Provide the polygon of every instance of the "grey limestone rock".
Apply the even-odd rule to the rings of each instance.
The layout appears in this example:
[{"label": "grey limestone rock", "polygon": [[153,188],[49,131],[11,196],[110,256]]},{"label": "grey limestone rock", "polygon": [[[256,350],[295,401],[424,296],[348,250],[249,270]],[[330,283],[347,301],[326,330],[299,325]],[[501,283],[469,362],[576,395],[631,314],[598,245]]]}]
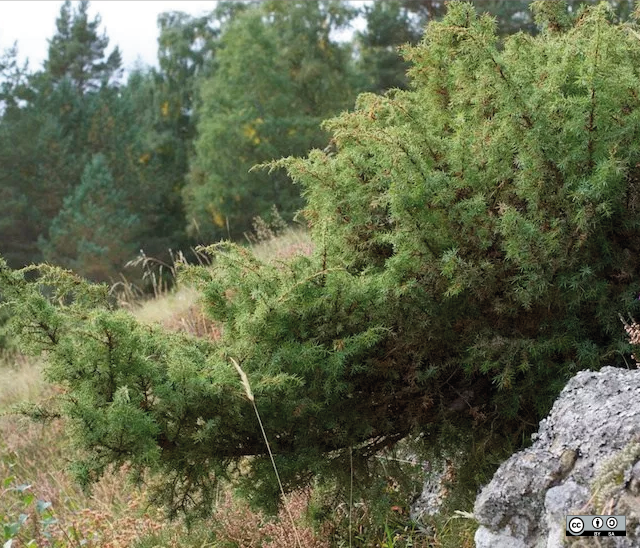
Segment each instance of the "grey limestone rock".
[{"label": "grey limestone rock", "polygon": [[[597,514],[606,506],[607,514],[622,514],[627,516],[627,537],[601,539],[602,546],[640,547],[640,537],[635,536],[640,528],[640,413],[640,371],[606,367],[598,372],[582,371],[570,380],[556,401],[549,416],[541,422],[532,446],[514,455],[502,464],[489,484],[483,488],[475,503],[474,514],[480,525],[475,538],[477,548],[515,547],[548,548],[583,545],[584,539],[565,537],[565,514]],[[599,486],[594,496],[594,483]]]}]

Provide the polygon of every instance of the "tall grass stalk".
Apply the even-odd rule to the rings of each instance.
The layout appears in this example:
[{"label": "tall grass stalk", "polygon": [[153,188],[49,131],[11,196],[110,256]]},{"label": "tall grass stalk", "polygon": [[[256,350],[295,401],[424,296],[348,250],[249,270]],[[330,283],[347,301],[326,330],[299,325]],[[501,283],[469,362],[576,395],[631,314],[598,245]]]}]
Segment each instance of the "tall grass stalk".
[{"label": "tall grass stalk", "polygon": [[230,358],[240,377],[247,397],[251,403],[256,414],[257,418],[274,470],[285,505],[286,510],[291,523],[298,547],[302,548],[301,542],[298,533],[293,517],[290,510],[289,506],[277,468],[263,424],[256,405],[254,396],[248,379],[246,374],[234,358]]}]

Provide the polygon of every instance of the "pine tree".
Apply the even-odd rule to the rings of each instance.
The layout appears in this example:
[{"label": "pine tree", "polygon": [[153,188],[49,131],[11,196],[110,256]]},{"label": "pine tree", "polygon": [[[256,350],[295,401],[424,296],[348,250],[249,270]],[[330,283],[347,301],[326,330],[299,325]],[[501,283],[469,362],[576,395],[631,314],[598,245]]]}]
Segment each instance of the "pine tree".
[{"label": "pine tree", "polygon": [[640,130],[640,49],[638,20],[619,25],[606,3],[571,14],[560,1],[534,2],[534,15],[541,32],[534,37],[519,33],[500,43],[493,18],[476,16],[473,5],[452,1],[443,22],[431,22],[421,44],[405,49],[413,88],[385,95],[361,94],[355,109],[325,123],[337,146],[333,155],[314,150],[305,158],[290,157],[268,164],[271,169],[283,167],[303,190],[316,253],[281,264],[264,263],[234,244],[213,245],[214,268],[194,267],[184,272],[184,281],[198,284],[208,315],[225,326],[219,341],[202,340],[140,325],[125,311],[114,310],[103,286],[94,286],[56,268],[40,266],[41,279],[35,284],[0,263],[0,289],[10,308],[12,325],[28,351],[47,351],[49,378],[66,386],[59,410],[69,417],[88,455],[78,468],[80,478],[90,483],[112,462],[158,473],[158,497],[174,511],[210,511],[217,482],[224,478],[246,486],[254,502],[277,500],[278,491],[259,425],[233,364],[237,362],[247,377],[286,490],[323,480],[345,485],[363,486],[376,465],[371,457],[409,435],[421,433],[431,446],[443,446],[451,430],[487,451],[501,435],[515,447],[548,411],[559,390],[576,370],[623,364],[629,347],[617,313],[639,315],[637,292],[640,268],[640,152],[636,144]]},{"label": "pine tree", "polygon": [[[165,108],[171,113],[178,113],[184,117],[189,117],[192,110],[194,101],[196,77],[201,75],[213,61],[218,44],[219,30],[215,23],[214,14],[196,17],[180,12],[169,12],[161,14],[158,18],[158,25],[160,32],[158,40],[158,61],[160,69],[158,74],[165,88],[169,103]],[[189,134],[193,135],[193,130],[189,129]]]},{"label": "pine tree", "polygon": [[[4,61],[4,98],[5,108],[0,125],[0,240],[0,249],[14,266],[23,265],[43,259],[37,242],[40,237],[47,239],[50,224],[63,206],[63,201],[79,183],[85,166],[92,154],[105,151],[110,117],[103,117],[105,125],[96,128],[98,117],[95,106],[104,106],[111,89],[109,85],[119,75],[120,55],[117,48],[105,59],[104,51],[108,44],[107,36],[98,34],[99,16],[90,22],[87,14],[88,2],[81,2],[74,12],[69,1],[61,7],[55,36],[50,40],[49,54],[44,70],[29,74],[15,63],[15,53]],[[126,142],[122,131],[116,135],[111,131],[112,143]],[[123,154],[111,163],[116,167],[126,164]],[[104,91],[104,100],[98,97]]]},{"label": "pine tree", "polygon": [[78,129],[82,126],[81,99],[67,80],[54,89],[50,88],[41,74],[29,75],[26,90],[27,101],[23,107],[9,109],[2,118],[0,125],[0,199],[1,226],[0,250],[18,267],[42,259],[37,245],[38,237],[46,233],[50,222],[57,214],[66,195],[81,175],[84,158]]},{"label": "pine tree", "polygon": [[17,41],[13,46],[5,50],[0,57],[0,111],[4,118],[7,114],[7,110],[15,110],[18,106],[19,101],[25,93],[26,79],[28,72],[28,61],[25,61],[23,65],[19,65],[17,57],[18,53]]},{"label": "pine tree", "polygon": [[53,38],[49,40],[49,51],[48,58],[45,62],[45,70],[56,84],[65,78],[69,78],[80,94],[97,89],[119,77],[121,73],[121,55],[117,46],[105,59],[105,51],[110,41],[105,34],[99,35],[98,30],[101,20],[98,15],[90,22],[88,14],[89,0],[81,0],[78,4],[77,10],[73,10],[71,0],[65,0],[56,23],[57,31]]},{"label": "pine tree", "polygon": [[[146,253],[159,259],[166,259],[170,249],[184,249],[188,247],[185,228],[186,224],[181,196],[181,192],[188,165],[188,155],[191,139],[188,133],[191,123],[187,116],[168,107],[171,97],[167,92],[162,79],[152,70],[147,72],[138,71],[132,73],[117,98],[117,122],[114,126],[114,144],[120,144],[114,150],[113,165],[118,166],[123,181],[121,188],[130,188],[127,200],[140,219],[138,241]],[[118,139],[123,133],[127,136],[126,140]],[[126,160],[118,162],[118,158]]]},{"label": "pine tree", "polygon": [[139,183],[146,198],[140,210],[145,220],[141,242],[146,252],[155,257],[162,258],[170,248],[187,248],[186,225],[182,196],[195,136],[195,96],[197,83],[214,62],[219,32],[213,15],[194,17],[179,12],[163,13],[157,18],[160,32],[158,55],[159,69],[132,74],[122,96],[132,102],[135,112],[131,117],[139,131],[140,153],[138,159]]},{"label": "pine tree", "polygon": [[20,266],[29,263],[31,258],[38,258],[30,255],[34,241],[33,228],[32,223],[27,221],[29,214],[28,201],[20,172],[28,168],[26,159],[17,154],[25,145],[32,143],[32,135],[25,129],[35,127],[24,120],[23,112],[18,106],[25,92],[27,81],[27,62],[22,67],[17,64],[17,43],[10,48],[5,50],[0,58],[0,239],[0,251],[13,266]]},{"label": "pine tree", "polygon": [[96,154],[85,168],[80,183],[65,200],[62,208],[51,224],[48,240],[42,240],[40,244],[45,260],[74,270],[93,280],[100,281],[108,281],[117,278],[118,267],[122,268],[127,259],[131,258],[138,247],[132,238],[136,231],[139,220],[136,216],[127,211],[128,201],[123,190],[116,188],[104,154]]}]

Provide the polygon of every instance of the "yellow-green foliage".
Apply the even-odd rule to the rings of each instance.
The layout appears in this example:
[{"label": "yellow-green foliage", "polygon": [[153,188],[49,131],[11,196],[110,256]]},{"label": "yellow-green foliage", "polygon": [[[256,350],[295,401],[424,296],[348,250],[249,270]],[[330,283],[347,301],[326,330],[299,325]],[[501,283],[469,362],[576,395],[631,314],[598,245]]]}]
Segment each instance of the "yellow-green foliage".
[{"label": "yellow-green foliage", "polygon": [[323,117],[331,116],[350,106],[355,98],[349,50],[334,40],[331,29],[347,22],[355,13],[345,2],[324,3],[310,2],[293,3],[259,2],[240,13],[223,29],[216,57],[216,72],[200,81],[197,136],[183,197],[190,230],[207,242],[229,236],[237,238],[250,229],[252,217],[257,214],[266,215],[274,202],[289,222],[302,204],[300,192],[285,174],[249,171],[254,164],[289,154],[304,154],[312,147],[325,146],[328,136],[320,127]]}]

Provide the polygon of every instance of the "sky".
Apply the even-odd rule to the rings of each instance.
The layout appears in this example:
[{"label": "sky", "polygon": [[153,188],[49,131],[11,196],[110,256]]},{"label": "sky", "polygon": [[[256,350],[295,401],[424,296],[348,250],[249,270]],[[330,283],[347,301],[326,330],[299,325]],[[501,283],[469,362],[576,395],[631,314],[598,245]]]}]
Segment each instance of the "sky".
[{"label": "sky", "polygon": [[[157,17],[160,13],[168,11],[181,11],[197,16],[214,10],[216,2],[211,0],[91,0],[89,7],[90,19],[99,14],[102,22],[101,31],[105,29],[110,41],[107,55],[118,44],[123,58],[123,68],[129,72],[140,61],[146,65],[157,66],[157,40],[158,36]],[[63,0],[0,0],[0,53],[17,41],[20,62],[29,59],[29,66],[32,71],[40,69],[48,51],[48,41],[55,33],[55,22],[63,4]],[[356,21],[355,27],[360,29],[364,26],[364,21]]]},{"label": "sky", "polygon": [[[138,59],[147,65],[157,65],[157,16],[164,11],[182,11],[194,15],[198,15],[211,11],[215,6],[215,2],[211,0],[94,0],[90,2],[89,11],[91,19],[99,12],[102,22],[101,30],[105,30],[110,40],[108,53],[118,44],[123,57],[124,69],[131,70]],[[17,39],[19,58],[22,61],[28,57],[31,70],[40,69],[48,51],[48,41],[55,34],[55,22],[63,3],[62,0],[1,0],[0,5],[0,51],[12,46]]]}]

